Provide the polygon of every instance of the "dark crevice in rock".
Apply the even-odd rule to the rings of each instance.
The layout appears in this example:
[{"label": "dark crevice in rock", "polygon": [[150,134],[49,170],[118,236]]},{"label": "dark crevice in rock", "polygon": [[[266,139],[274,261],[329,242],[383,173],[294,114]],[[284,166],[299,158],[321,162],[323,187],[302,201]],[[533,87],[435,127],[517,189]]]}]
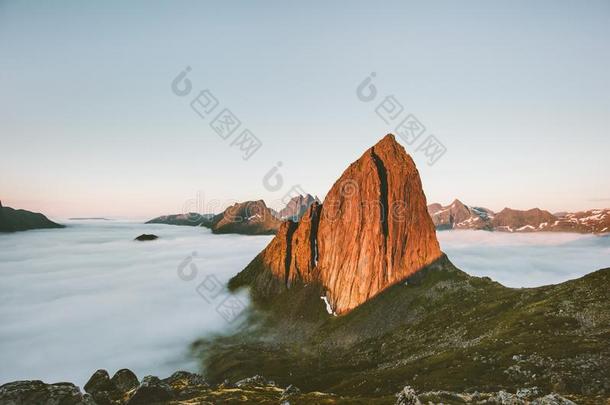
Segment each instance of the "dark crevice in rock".
[{"label": "dark crevice in rock", "polygon": [[321,205],[315,205],[311,210],[311,227],[309,237],[311,255],[310,262],[310,268],[313,269],[317,264],[318,257],[317,236],[319,221],[320,219]]},{"label": "dark crevice in rock", "polygon": [[293,235],[297,228],[298,223],[288,220],[288,228],[286,234],[286,245],[285,268],[285,283],[286,287],[290,287],[289,282],[290,271],[292,256],[292,239]]},{"label": "dark crevice in rock", "polygon": [[385,239],[385,243],[387,243],[387,238],[389,233],[388,226],[388,190],[387,171],[383,163],[383,162],[375,152],[373,147],[371,151],[373,160],[376,166],[379,178],[380,184],[380,202],[382,229]]}]

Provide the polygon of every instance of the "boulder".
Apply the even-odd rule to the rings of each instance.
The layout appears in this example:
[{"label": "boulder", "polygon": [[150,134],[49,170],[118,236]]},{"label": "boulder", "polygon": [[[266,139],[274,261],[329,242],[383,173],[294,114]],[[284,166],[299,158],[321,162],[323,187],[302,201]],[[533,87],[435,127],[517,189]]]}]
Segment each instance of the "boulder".
[{"label": "boulder", "polygon": [[302,394],[301,393],[300,389],[293,385],[289,385],[282,393],[281,397],[281,401],[297,395]]},{"label": "boulder", "polygon": [[131,370],[127,369],[120,369],[115,373],[111,379],[111,381],[119,392],[125,393],[139,386],[139,381],[137,377]]},{"label": "boulder", "polygon": [[173,398],[173,393],[171,387],[164,381],[154,376],[146,376],[126,404],[131,405],[146,405],[157,402],[167,401]]},{"label": "boulder", "polygon": [[421,405],[421,402],[416,394],[414,389],[409,386],[405,386],[397,395],[396,405]]},{"label": "boulder", "polygon": [[34,404],[57,405],[97,405],[90,395],[81,393],[78,387],[71,383],[63,383],[47,384],[38,380],[27,380],[25,381],[17,381],[5,384],[0,387],[0,404],[13,405],[29,405]]}]

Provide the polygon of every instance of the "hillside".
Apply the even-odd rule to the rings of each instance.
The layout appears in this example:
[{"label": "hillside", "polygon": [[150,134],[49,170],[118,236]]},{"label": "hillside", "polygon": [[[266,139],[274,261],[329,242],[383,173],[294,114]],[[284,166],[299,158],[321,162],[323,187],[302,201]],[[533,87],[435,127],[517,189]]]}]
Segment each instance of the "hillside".
[{"label": "hillside", "polygon": [[50,220],[44,215],[40,213],[36,213],[21,209],[15,209],[8,207],[3,207],[0,201],[0,232],[12,232],[29,230],[34,229],[42,229],[63,228],[65,227]]},{"label": "hillside", "polygon": [[438,261],[343,316],[337,317],[328,314],[320,297],[321,285],[298,285],[270,299],[259,300],[240,334],[198,342],[194,348],[200,352],[204,366],[212,380],[224,378],[236,379],[255,374],[261,374],[278,382],[294,384],[307,391],[317,390],[345,395],[388,395],[408,384],[420,391],[441,390],[461,392],[506,390],[513,393],[522,388],[537,387],[542,393],[557,392],[585,403],[595,403],[610,393],[610,306],[608,291],[610,268],[603,269],[579,279],[557,285],[528,289],[511,289],[485,278],[472,277],[454,267],[445,256]]}]

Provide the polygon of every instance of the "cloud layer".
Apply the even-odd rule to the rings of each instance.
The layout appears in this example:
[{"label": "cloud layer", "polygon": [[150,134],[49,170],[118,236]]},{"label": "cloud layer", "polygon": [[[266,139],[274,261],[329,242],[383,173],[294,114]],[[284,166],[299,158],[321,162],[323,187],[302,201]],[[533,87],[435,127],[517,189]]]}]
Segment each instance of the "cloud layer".
[{"label": "cloud layer", "polygon": [[[231,276],[244,267],[270,240],[270,236],[254,237],[231,235],[211,235],[209,229],[128,223],[74,221],[67,229],[32,231],[0,236],[0,324],[0,383],[20,379],[41,379],[48,382],[73,381],[82,385],[97,368],[105,368],[112,372],[124,367],[132,369],[140,378],[148,374],[165,376],[178,369],[196,369],[197,365],[188,353],[189,344],[202,335],[228,331],[236,322],[229,324],[216,310],[217,299],[209,304],[196,290],[206,275],[214,274],[223,285]],[[198,270],[196,277],[190,281],[179,278],[177,268],[193,252],[197,252],[194,262]],[[154,233],[161,238],[150,242],[134,242],[133,238],[143,233]],[[240,296],[241,301],[247,304],[247,298]]]},{"label": "cloud layer", "polygon": [[[21,379],[41,379],[47,382],[72,381],[82,385],[97,368],[106,368],[112,373],[123,366],[134,370],[140,378],[148,374],[166,376],[178,369],[197,370],[196,360],[189,356],[189,345],[198,338],[211,333],[229,332],[236,324],[229,324],[216,310],[217,300],[210,304],[196,291],[207,275],[214,275],[223,284],[246,265],[271,240],[270,236],[211,235],[209,229],[97,221],[73,221],[67,229],[32,231],[0,236],[0,365],[0,383]],[[510,234],[479,231],[438,232],[442,248],[459,268],[473,275],[488,276],[510,287],[526,287],[562,282],[610,265],[610,238],[586,235],[542,233],[532,234]],[[133,238],[143,233],[153,233],[161,237],[158,241],[134,243]],[[196,266],[197,274],[190,278],[190,262]],[[181,278],[178,271],[179,264],[184,264]],[[248,304],[247,297],[240,295],[241,302]],[[227,293],[221,290],[220,299]],[[198,253],[191,261],[192,252]]]},{"label": "cloud layer", "polygon": [[509,287],[531,287],[558,283],[580,277],[596,270],[610,266],[610,236],[585,235],[566,233],[521,233],[517,234],[483,231],[455,230],[436,232],[442,249],[456,266],[469,274],[479,276],[487,276]]}]

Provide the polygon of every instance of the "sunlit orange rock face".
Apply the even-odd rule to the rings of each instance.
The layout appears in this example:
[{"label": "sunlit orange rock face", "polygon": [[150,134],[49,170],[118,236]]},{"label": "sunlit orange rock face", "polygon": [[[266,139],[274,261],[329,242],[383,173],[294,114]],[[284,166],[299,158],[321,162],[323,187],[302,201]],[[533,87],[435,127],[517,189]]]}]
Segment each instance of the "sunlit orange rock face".
[{"label": "sunlit orange rock face", "polygon": [[396,141],[393,135],[387,135],[350,165],[329,191],[322,205],[313,203],[298,223],[288,222],[283,224],[274,240],[238,275],[231,282],[233,287],[247,283],[258,293],[270,293],[284,290],[297,282],[320,282],[326,290],[326,296],[334,312],[338,314],[344,313],[363,303],[388,287],[404,279],[437,259],[441,254],[433,223],[427,211],[426,202],[418,172],[412,159]]},{"label": "sunlit orange rock face", "polygon": [[274,216],[263,200],[257,201],[249,201],[234,204],[226,209],[223,213],[219,214],[214,217],[210,226],[213,233],[235,233],[259,235],[266,234],[275,234],[282,222]]}]

